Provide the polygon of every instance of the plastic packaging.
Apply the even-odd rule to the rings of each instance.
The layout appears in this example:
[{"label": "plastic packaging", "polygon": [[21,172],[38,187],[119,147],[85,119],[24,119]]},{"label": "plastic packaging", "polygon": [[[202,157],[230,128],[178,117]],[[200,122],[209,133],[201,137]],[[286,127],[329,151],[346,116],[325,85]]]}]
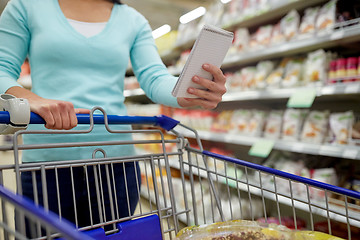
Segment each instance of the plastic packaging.
[{"label": "plastic packaging", "polygon": [[341,240],[341,239],[324,233],[312,231],[297,231],[288,229],[284,226],[273,224],[265,224],[253,221],[237,220],[230,221],[199,226],[188,227],[181,230],[178,234],[176,240],[213,240],[236,239],[270,240],[314,240],[318,239],[327,240]]},{"label": "plastic packaging", "polygon": [[327,3],[321,7],[316,23],[316,29],[320,34],[323,33],[327,33],[333,31],[334,24],[336,23],[336,6],[337,0],[332,0]]},{"label": "plastic packaging", "polygon": [[267,84],[266,83],[265,79],[268,77],[273,70],[274,68],[274,63],[271,61],[262,61],[257,64],[256,68],[255,81],[255,85],[257,89],[265,89]]},{"label": "plastic packaging", "polygon": [[325,51],[323,49],[319,49],[319,50],[309,53],[305,64],[305,75],[304,77],[305,83],[309,84],[314,83],[318,83],[322,84],[326,81],[327,77],[328,65],[327,55]]},{"label": "plastic packaging", "polygon": [[280,24],[281,26],[281,30],[285,37],[285,39],[289,41],[298,35],[300,20],[300,16],[299,14],[296,10],[292,10],[282,19]]},{"label": "plastic packaging", "polygon": [[319,12],[319,7],[314,7],[316,8],[309,8],[305,10],[305,13],[302,19],[302,21],[300,25],[299,32],[300,38],[304,38],[313,36],[315,34],[316,30],[315,26],[317,17]]},{"label": "plastic packaging", "polygon": [[271,111],[268,118],[267,117],[266,125],[264,133],[264,137],[266,138],[273,139],[279,139],[281,134],[281,130],[283,115],[283,111],[281,110],[274,110],[272,111]]},{"label": "plastic packaging", "polygon": [[320,144],[324,142],[325,134],[328,128],[328,125],[329,111],[317,111],[315,110],[310,112],[305,121],[301,136],[301,141],[312,143]]},{"label": "plastic packaging", "polygon": [[282,139],[287,140],[293,141],[297,141],[299,139],[301,132],[302,127],[307,113],[307,110],[293,109],[287,109],[284,114],[283,122],[282,135]]},{"label": "plastic packaging", "polygon": [[300,59],[293,59],[287,63],[285,70],[285,75],[282,81],[281,85],[286,88],[299,86],[302,80],[303,76],[303,59],[299,58]]},{"label": "plastic packaging", "polygon": [[347,144],[350,136],[349,136],[351,128],[352,128],[352,123],[354,118],[354,114],[351,110],[347,112],[341,113],[332,113],[330,116],[330,121],[329,119],[331,133],[333,134],[333,139],[331,139],[332,144],[333,143],[340,144]]}]

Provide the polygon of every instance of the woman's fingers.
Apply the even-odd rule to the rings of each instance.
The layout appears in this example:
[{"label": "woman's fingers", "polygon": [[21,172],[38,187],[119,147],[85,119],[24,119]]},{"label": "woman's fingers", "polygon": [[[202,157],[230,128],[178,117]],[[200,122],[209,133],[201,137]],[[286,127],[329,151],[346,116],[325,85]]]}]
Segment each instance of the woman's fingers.
[{"label": "woman's fingers", "polygon": [[206,109],[212,109],[216,108],[218,104],[222,101],[222,96],[226,93],[226,89],[225,85],[226,81],[226,78],[220,68],[210,64],[204,64],[202,68],[212,74],[212,80],[211,80],[197,76],[194,76],[192,79],[193,82],[201,86],[206,90],[194,88],[190,87],[187,91],[191,94],[197,98],[179,98],[178,101],[179,105],[183,107],[200,106]]}]

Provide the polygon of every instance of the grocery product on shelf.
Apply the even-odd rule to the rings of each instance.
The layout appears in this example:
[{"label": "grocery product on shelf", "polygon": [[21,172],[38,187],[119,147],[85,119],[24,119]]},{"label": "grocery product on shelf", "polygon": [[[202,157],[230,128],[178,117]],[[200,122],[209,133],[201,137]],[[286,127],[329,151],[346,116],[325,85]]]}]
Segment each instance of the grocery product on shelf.
[{"label": "grocery product on shelf", "polygon": [[254,137],[260,137],[262,134],[268,113],[266,111],[258,110],[253,110],[252,112],[252,116],[249,121],[247,135]]},{"label": "grocery product on shelf", "polygon": [[265,80],[273,70],[274,68],[274,62],[270,61],[261,61],[257,64],[256,68],[255,81],[255,87],[258,89],[264,89],[266,88],[266,84]]},{"label": "grocery product on shelf", "polygon": [[294,58],[296,59],[292,59],[286,64],[284,76],[282,81],[281,84],[282,87],[287,88],[296,87],[301,85],[301,81],[303,80],[303,64],[304,60],[301,58]]},{"label": "grocery product on shelf", "polygon": [[268,118],[267,118],[264,132],[264,136],[265,138],[274,139],[279,139],[281,135],[281,128],[283,120],[283,115],[284,111],[280,110],[272,110],[269,114]]},{"label": "grocery product on shelf", "polygon": [[287,41],[291,40],[297,36],[299,28],[300,21],[300,17],[299,13],[295,10],[291,10],[286,16],[282,18],[280,23],[281,31],[284,35],[284,36]]},{"label": "grocery product on shelf", "polygon": [[299,140],[300,135],[303,124],[308,111],[307,110],[297,109],[286,109],[284,114],[282,130],[282,139],[285,140],[295,141]]},{"label": "grocery product on shelf", "polygon": [[329,119],[329,123],[330,127],[331,135],[329,142],[339,144],[347,144],[350,137],[350,132],[351,130],[354,117],[354,113],[351,111],[347,111],[349,112],[339,113],[331,113]]},{"label": "grocery product on shelf", "polygon": [[254,50],[255,49],[263,48],[269,45],[271,40],[271,36],[273,27],[272,25],[264,25],[266,26],[261,26],[255,33],[251,35],[249,45],[250,48]]},{"label": "grocery product on shelf", "polygon": [[298,38],[305,38],[310,37],[314,35],[316,31],[315,25],[318,14],[320,8],[318,7],[314,7],[312,8],[308,8],[306,9],[303,17],[302,18],[301,23],[299,29],[299,34]]},{"label": "grocery product on shelf", "polygon": [[233,111],[231,119],[231,125],[229,133],[245,135],[247,135],[250,126],[249,125],[250,120],[252,116],[252,112],[249,110],[236,110],[234,111]]},{"label": "grocery product on shelf", "polygon": [[305,67],[304,80],[306,84],[315,84],[313,83],[321,84],[325,83],[327,78],[329,60],[328,62],[328,56],[326,52],[322,49],[319,49],[319,50],[312,52],[309,53],[306,60],[305,65]]},{"label": "grocery product on shelf", "polygon": [[310,112],[305,121],[303,129],[301,135],[301,141],[306,142],[320,144],[324,142],[325,137],[328,126],[329,113],[330,112],[326,110],[324,111],[319,111],[313,110],[315,111],[310,111]]},{"label": "grocery product on shelf", "polygon": [[316,22],[316,27],[317,31],[321,34],[326,33],[333,31],[334,24],[336,23],[336,6],[337,0],[332,0],[322,6],[319,12]]}]

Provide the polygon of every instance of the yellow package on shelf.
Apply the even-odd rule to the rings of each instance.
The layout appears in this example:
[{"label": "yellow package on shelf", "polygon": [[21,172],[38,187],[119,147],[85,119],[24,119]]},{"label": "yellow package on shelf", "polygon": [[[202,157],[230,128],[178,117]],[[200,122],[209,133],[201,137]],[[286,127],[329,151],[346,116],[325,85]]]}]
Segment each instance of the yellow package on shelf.
[{"label": "yellow package on shelf", "polygon": [[172,49],[176,41],[178,32],[174,30],[156,39],[155,42],[158,49],[158,51],[160,55],[167,51]]}]

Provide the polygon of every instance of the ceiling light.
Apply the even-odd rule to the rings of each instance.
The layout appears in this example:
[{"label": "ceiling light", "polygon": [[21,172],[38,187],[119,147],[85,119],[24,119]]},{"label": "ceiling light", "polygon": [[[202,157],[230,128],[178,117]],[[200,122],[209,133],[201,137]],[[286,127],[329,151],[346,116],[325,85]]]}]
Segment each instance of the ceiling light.
[{"label": "ceiling light", "polygon": [[153,38],[156,39],[162,36],[171,31],[171,26],[167,24],[164,25],[158,28],[153,31],[152,32]]},{"label": "ceiling light", "polygon": [[222,3],[225,4],[231,1],[232,0],[221,0]]},{"label": "ceiling light", "polygon": [[180,17],[180,19],[179,19],[182,24],[185,24],[193,20],[202,16],[206,13],[206,9],[203,7],[199,7],[187,13]]}]

